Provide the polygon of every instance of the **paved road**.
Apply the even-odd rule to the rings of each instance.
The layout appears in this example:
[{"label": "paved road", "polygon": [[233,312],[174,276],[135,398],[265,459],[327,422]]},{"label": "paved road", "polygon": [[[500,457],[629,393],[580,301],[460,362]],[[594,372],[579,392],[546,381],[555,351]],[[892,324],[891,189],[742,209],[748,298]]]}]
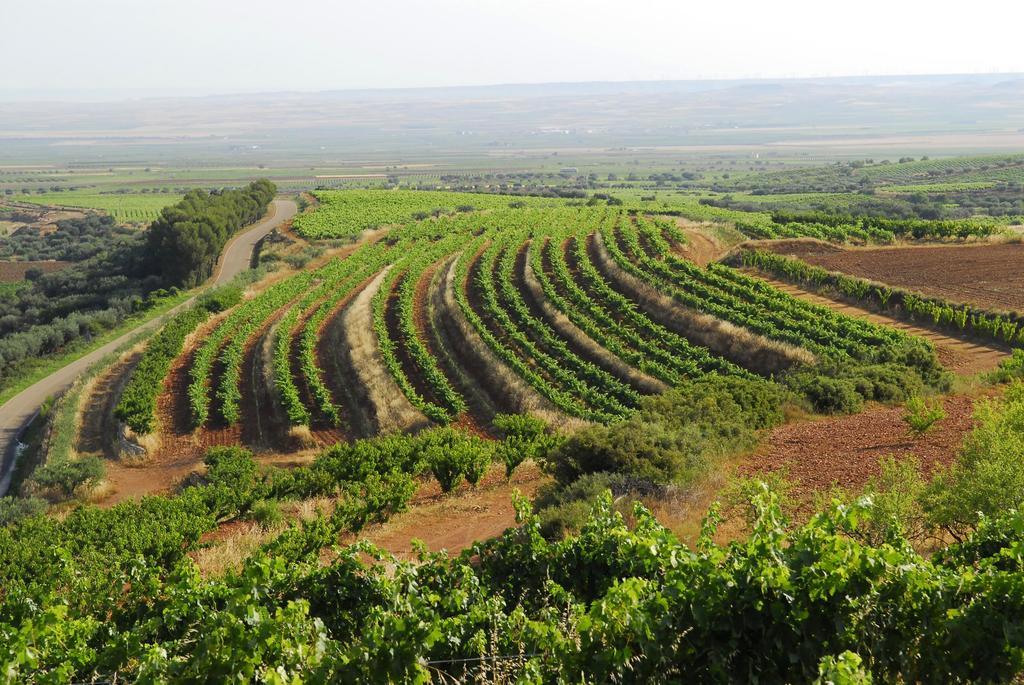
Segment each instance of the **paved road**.
[{"label": "paved road", "polygon": [[[20,434],[35,415],[47,397],[54,396],[66,390],[78,376],[93,364],[114,351],[140,332],[152,329],[162,324],[165,320],[193,302],[193,297],[163,315],[145,323],[105,345],[87,354],[27,388],[0,407],[0,475],[0,496],[6,493],[14,466],[15,451]],[[257,242],[270,231],[295,215],[298,206],[291,200],[275,200],[270,214],[233,238],[226,246],[216,273],[211,281],[213,285],[225,283],[250,266],[253,250]]]}]

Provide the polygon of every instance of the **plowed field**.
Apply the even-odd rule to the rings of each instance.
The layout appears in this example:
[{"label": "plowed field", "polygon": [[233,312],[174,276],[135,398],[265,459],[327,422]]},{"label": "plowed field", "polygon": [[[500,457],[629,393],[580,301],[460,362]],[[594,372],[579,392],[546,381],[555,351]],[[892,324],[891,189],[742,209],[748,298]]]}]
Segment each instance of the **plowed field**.
[{"label": "plowed field", "polygon": [[952,301],[971,304],[987,309],[1013,312],[1024,311],[1024,244],[1015,243],[976,245],[956,245],[855,249],[841,249],[808,241],[786,241],[765,247],[779,253],[794,256],[821,267],[905,288]]}]

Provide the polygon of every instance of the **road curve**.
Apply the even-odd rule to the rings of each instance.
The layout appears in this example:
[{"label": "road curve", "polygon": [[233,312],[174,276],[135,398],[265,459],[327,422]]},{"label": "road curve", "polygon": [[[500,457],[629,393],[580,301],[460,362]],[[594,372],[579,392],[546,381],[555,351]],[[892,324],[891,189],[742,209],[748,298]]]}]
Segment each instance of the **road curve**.
[{"label": "road curve", "polygon": [[[81,373],[139,333],[162,325],[166,320],[192,303],[195,296],[158,317],[142,324],[112,341],[74,361],[22,391],[0,407],[0,496],[6,494],[13,473],[16,448],[20,434],[35,415],[46,398],[57,395],[67,389]],[[233,237],[225,247],[210,285],[219,285],[225,283],[241,272],[250,267],[253,251],[257,242],[273,229],[290,219],[297,213],[297,204],[291,200],[275,199],[268,215]]]}]

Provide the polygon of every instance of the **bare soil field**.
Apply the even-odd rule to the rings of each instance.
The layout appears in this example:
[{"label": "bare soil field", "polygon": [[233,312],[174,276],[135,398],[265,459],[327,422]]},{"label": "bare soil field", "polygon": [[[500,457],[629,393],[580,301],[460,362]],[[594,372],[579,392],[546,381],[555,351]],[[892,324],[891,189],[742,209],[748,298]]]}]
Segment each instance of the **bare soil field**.
[{"label": "bare soil field", "polygon": [[1013,243],[841,249],[810,241],[786,241],[775,244],[765,243],[764,247],[779,253],[794,256],[821,267],[920,292],[927,295],[998,311],[1024,311],[1024,244]]},{"label": "bare soil field", "polygon": [[16,282],[24,280],[26,272],[31,269],[38,269],[45,273],[50,273],[61,270],[71,264],[71,262],[61,261],[50,260],[46,261],[0,261],[0,282]]},{"label": "bare soil field", "polygon": [[815,493],[827,493],[834,485],[846,490],[858,490],[878,474],[881,459],[888,456],[901,457],[916,456],[922,473],[927,478],[954,460],[966,434],[973,425],[973,410],[976,397],[965,395],[954,395],[943,398],[943,403],[947,416],[920,438],[911,437],[903,420],[903,407],[873,406],[856,415],[816,418],[788,423],[773,430],[766,436],[757,450],[742,462],[738,469],[740,475],[755,475],[781,471],[793,486],[792,495],[802,512],[809,513],[813,507]]}]

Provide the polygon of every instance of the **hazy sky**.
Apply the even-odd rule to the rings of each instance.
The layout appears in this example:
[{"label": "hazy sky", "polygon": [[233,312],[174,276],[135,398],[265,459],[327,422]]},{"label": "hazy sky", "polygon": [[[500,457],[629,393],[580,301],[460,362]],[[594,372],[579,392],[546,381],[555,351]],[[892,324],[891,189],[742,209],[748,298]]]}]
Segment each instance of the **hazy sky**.
[{"label": "hazy sky", "polygon": [[2,0],[0,19],[5,29],[0,44],[0,91],[36,90],[219,92],[520,83],[529,82],[1024,71],[1023,0],[813,0],[639,0],[608,2],[597,0]]}]

